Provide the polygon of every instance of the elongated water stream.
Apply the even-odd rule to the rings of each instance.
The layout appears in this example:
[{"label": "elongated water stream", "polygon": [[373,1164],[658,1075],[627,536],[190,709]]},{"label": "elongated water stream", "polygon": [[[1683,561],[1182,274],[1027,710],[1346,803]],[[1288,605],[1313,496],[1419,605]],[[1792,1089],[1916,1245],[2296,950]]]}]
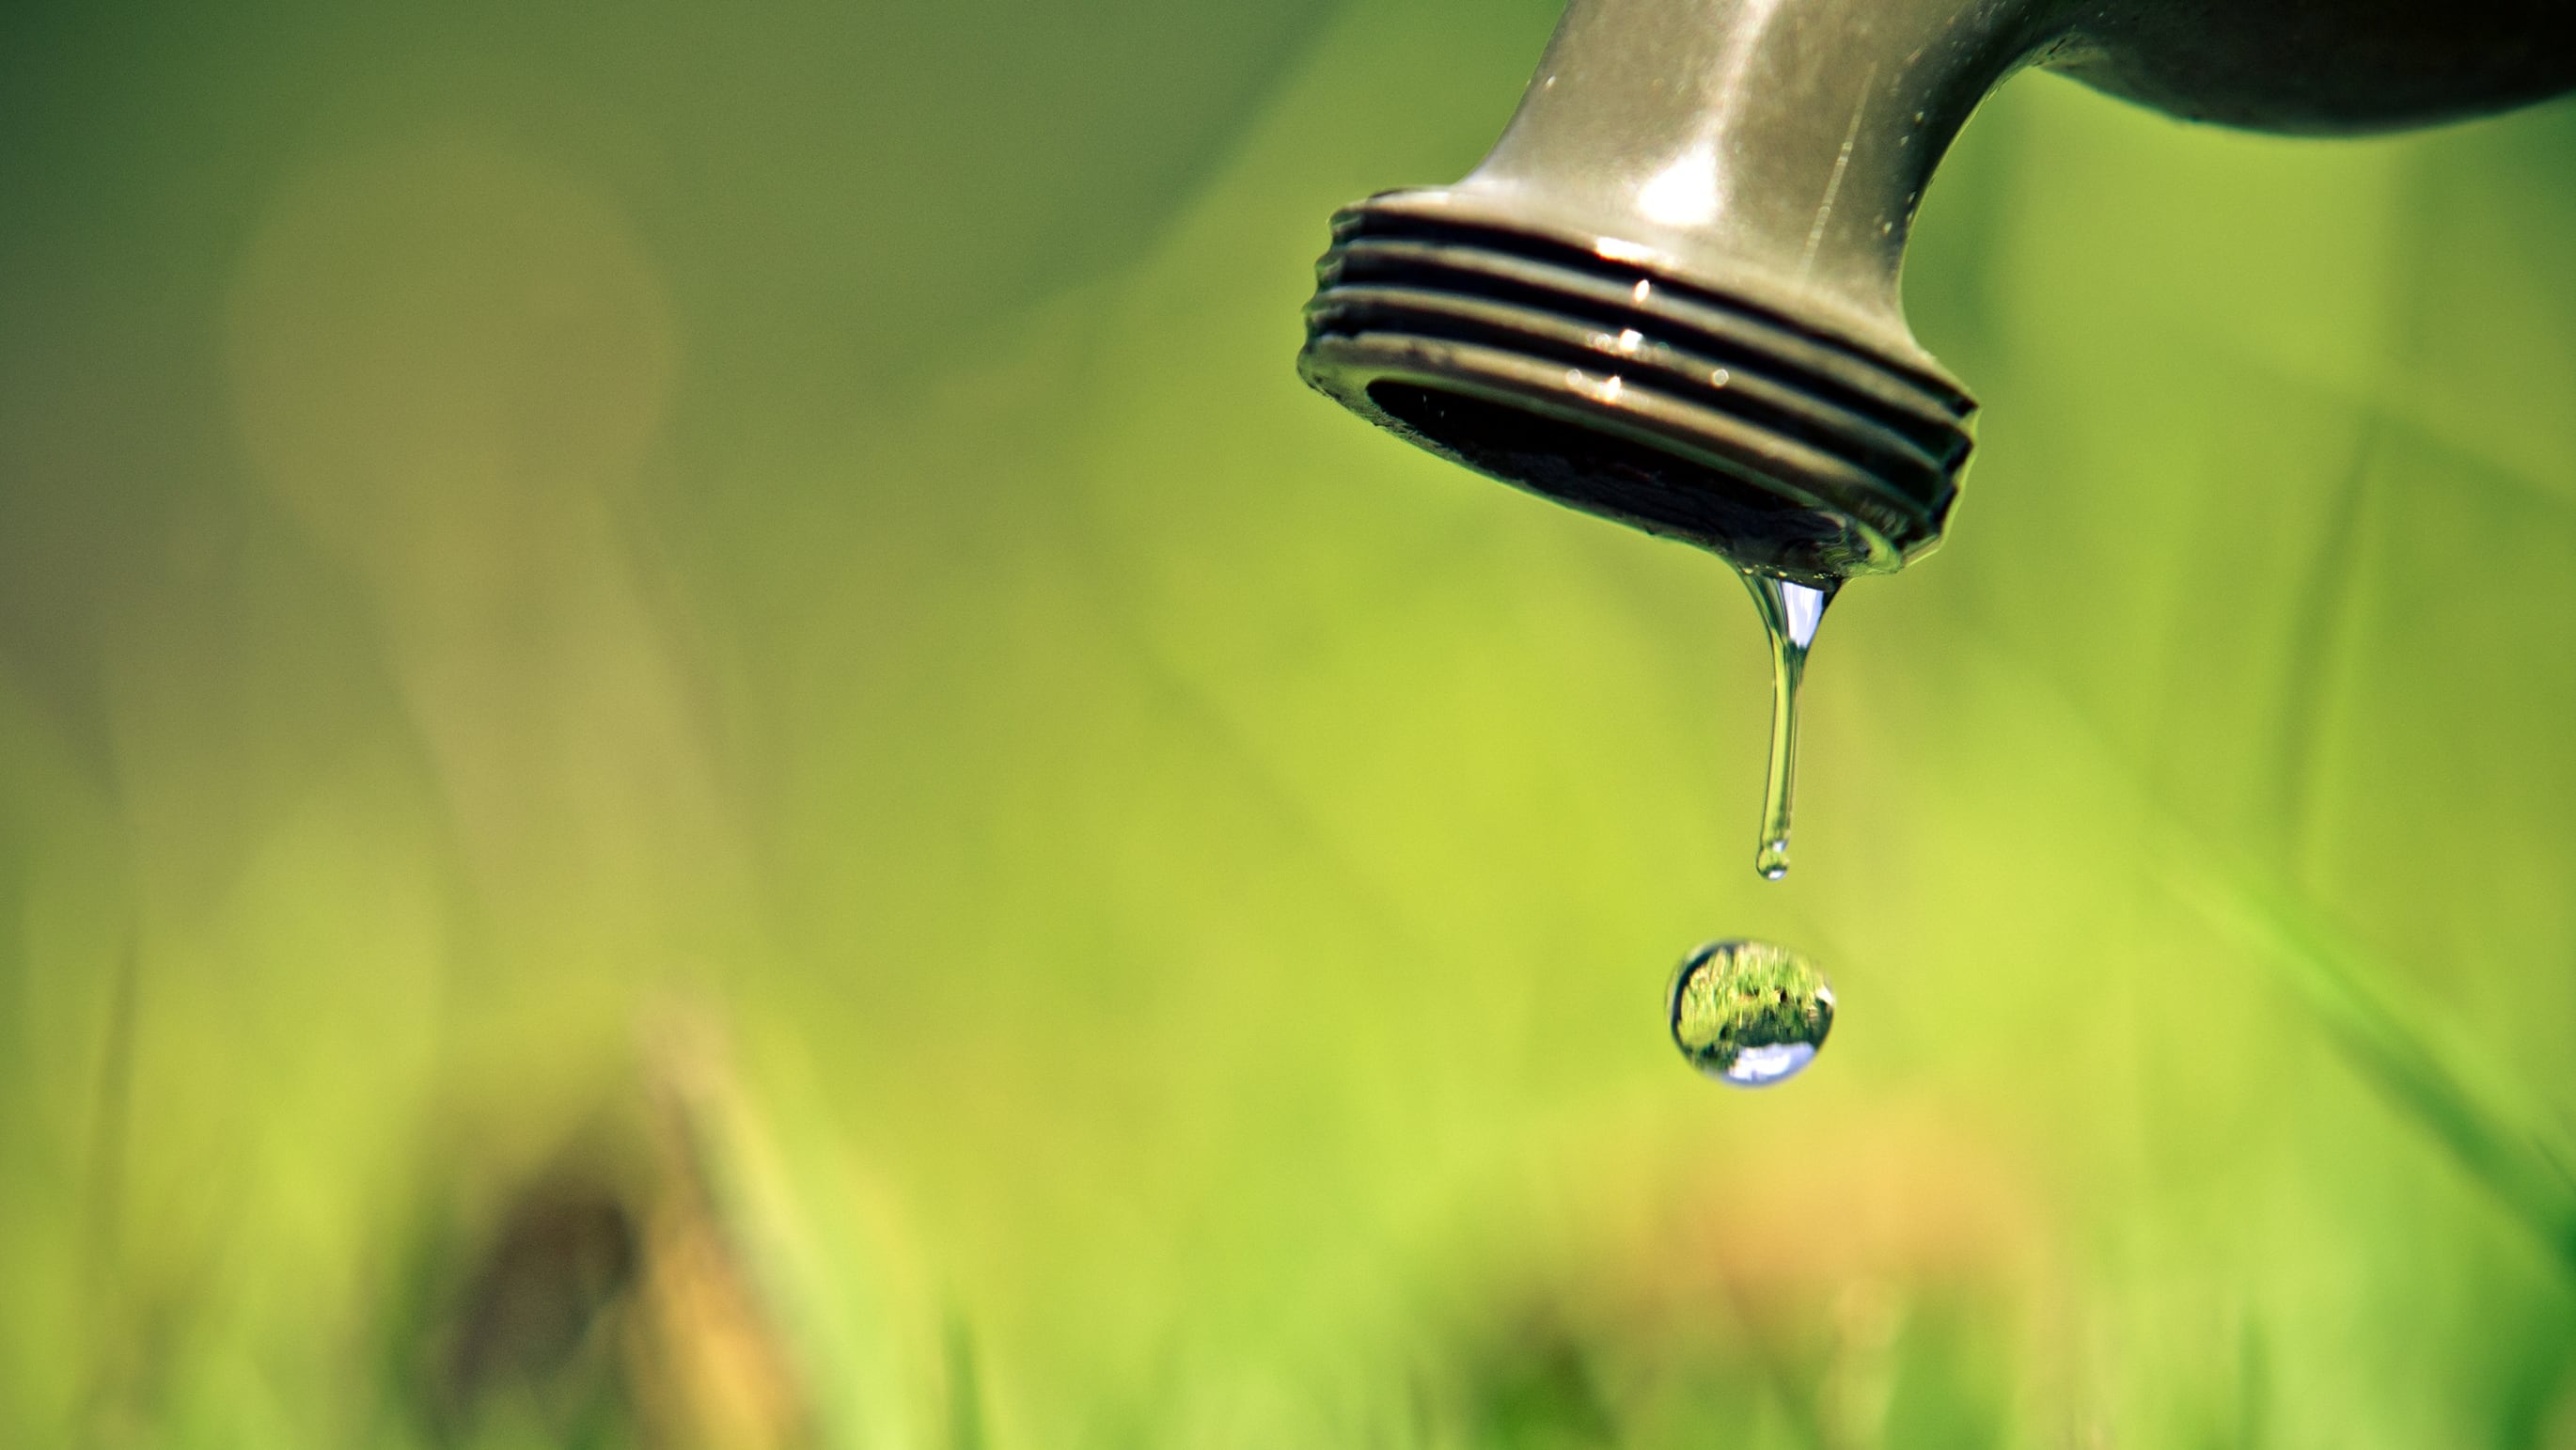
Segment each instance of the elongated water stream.
[{"label": "elongated water stream", "polygon": [[1835,593],[1834,587],[1817,588],[1769,575],[1747,571],[1740,574],[1752,594],[1770,643],[1773,665],[1773,708],[1765,798],[1754,869],[1767,880],[1780,880],[1788,870],[1797,749],[1798,695],[1807,658],[1822,618]]}]

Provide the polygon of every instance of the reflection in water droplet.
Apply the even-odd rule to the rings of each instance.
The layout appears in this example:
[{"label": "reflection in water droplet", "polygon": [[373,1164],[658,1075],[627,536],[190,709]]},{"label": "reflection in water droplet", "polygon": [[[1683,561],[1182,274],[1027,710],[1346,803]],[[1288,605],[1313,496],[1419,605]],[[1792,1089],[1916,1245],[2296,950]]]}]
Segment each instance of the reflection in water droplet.
[{"label": "reflection in water droplet", "polygon": [[1826,608],[1833,599],[1836,586],[1812,587],[1769,575],[1746,572],[1741,575],[1752,594],[1770,642],[1773,659],[1773,715],[1764,809],[1755,862],[1756,871],[1767,880],[1779,880],[1786,875],[1796,759],[1797,701],[1806,660]]},{"label": "reflection in water droplet", "polygon": [[1738,940],[1707,943],[1690,954],[1677,969],[1670,992],[1667,1016],[1674,1041],[1687,1060],[1705,1074],[1742,1088],[1768,1086],[1797,1075],[1813,1061],[1832,1027],[1835,999],[1822,974],[1802,956],[1771,943]]}]

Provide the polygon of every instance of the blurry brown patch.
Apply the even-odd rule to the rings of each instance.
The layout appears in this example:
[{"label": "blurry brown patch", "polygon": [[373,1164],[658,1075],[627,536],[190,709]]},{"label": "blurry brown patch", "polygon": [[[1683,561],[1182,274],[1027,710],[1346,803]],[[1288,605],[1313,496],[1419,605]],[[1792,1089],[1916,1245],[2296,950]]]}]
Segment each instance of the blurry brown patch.
[{"label": "blurry brown patch", "polygon": [[437,1444],[472,1444],[496,1417],[510,1417],[567,1442],[625,1437],[666,1450],[785,1450],[813,1443],[810,1416],[791,1350],[750,1269],[738,1226],[727,1221],[713,1157],[723,1126],[707,1097],[715,1058],[693,1055],[682,1072],[666,1054],[576,1142],[506,1195],[470,1255],[434,1256],[449,1287],[431,1294],[449,1305],[436,1332],[424,1416]]},{"label": "blurry brown patch", "polygon": [[1478,1319],[1441,1373],[1475,1444],[1565,1447],[1761,1439],[1766,1422],[1790,1442],[1830,1448],[1878,1445],[1899,1419],[1946,1422],[1966,1444],[2001,1424],[2009,1390],[2001,1366],[2028,1358],[2005,1353],[2026,1335],[2042,1264],[2043,1220],[2007,1155],[1948,1117],[1890,1112],[1823,1136],[1753,1135],[1732,1124],[1728,1140],[1676,1174],[1671,1141],[1651,1138],[1585,1167],[1598,1195],[1569,1216],[1582,1227],[1501,1295],[1477,1306]]},{"label": "blurry brown patch", "polygon": [[2041,1224],[2020,1172],[1999,1148],[1950,1118],[1917,1110],[1873,1117],[1824,1140],[1765,1143],[1757,1151],[1732,1153],[1700,1170],[1672,1197],[1657,1235],[1666,1248],[1637,1289],[1665,1297],[1722,1292],[1756,1316],[1822,1307],[1851,1282],[1979,1284],[2020,1278],[2042,1242]]},{"label": "blurry brown patch", "polygon": [[499,1394],[521,1389],[543,1397],[574,1374],[576,1360],[593,1347],[602,1325],[620,1307],[634,1275],[638,1248],[635,1224],[621,1195],[605,1182],[562,1171],[534,1182],[508,1207],[467,1288],[448,1346],[437,1399],[453,1419],[468,1418],[477,1406]]}]

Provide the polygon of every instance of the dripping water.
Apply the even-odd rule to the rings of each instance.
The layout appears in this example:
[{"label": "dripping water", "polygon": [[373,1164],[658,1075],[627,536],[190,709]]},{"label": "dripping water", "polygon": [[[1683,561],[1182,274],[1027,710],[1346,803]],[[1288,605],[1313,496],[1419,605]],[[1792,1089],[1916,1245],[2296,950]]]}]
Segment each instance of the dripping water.
[{"label": "dripping water", "polygon": [[1745,571],[1740,574],[1754,598],[1770,643],[1773,669],[1773,707],[1764,808],[1754,867],[1765,880],[1780,880],[1787,872],[1796,760],[1798,695],[1806,662],[1817,629],[1837,586],[1814,587],[1767,574]]},{"label": "dripping water", "polygon": [[1738,1087],[1764,1087],[1787,1080],[1810,1065],[1831,1031],[1836,1001],[1827,981],[1808,959],[1786,948],[1764,941],[1732,940],[1703,944],[1682,961],[1667,992],[1667,1020],[1672,1039],[1686,1060],[1705,1075]]},{"label": "dripping water", "polygon": [[[1811,1064],[1830,1030],[1835,1010],[1834,994],[1814,965],[1794,951],[1765,941],[1733,940],[1706,943],[1683,960],[1667,993],[1667,1022],[1674,1043],[1688,1062],[1712,1078],[1740,1087],[1761,1087],[1788,1080]],[[1838,586],[1817,587],[1750,570],[1738,572],[1753,596],[1770,645],[1773,669],[1772,723],[1763,814],[1755,860],[1756,872],[1768,881],[1781,880],[1787,873],[1797,751],[1798,695],[1815,634]]]}]

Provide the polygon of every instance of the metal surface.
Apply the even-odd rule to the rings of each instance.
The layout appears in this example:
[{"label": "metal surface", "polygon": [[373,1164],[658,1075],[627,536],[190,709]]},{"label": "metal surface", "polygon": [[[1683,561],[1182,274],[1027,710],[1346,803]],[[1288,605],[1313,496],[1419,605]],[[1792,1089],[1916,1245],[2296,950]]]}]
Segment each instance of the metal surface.
[{"label": "metal surface", "polygon": [[1925,185],[1955,135],[1987,92],[2024,64],[2056,65],[2095,85],[2191,116],[2308,132],[2410,125],[2523,102],[2576,83],[2569,7],[2532,4],[2204,3],[2077,5],[2060,0],[1574,0],[1507,130],[1483,164],[1455,185],[1382,194],[1340,212],[1319,273],[1300,370],[1312,384],[1376,423],[1478,470],[1591,512],[1710,547],[1742,566],[1813,582],[1896,569],[1940,540],[1968,454],[1969,395],[1911,337],[1897,293],[1906,236]]}]

